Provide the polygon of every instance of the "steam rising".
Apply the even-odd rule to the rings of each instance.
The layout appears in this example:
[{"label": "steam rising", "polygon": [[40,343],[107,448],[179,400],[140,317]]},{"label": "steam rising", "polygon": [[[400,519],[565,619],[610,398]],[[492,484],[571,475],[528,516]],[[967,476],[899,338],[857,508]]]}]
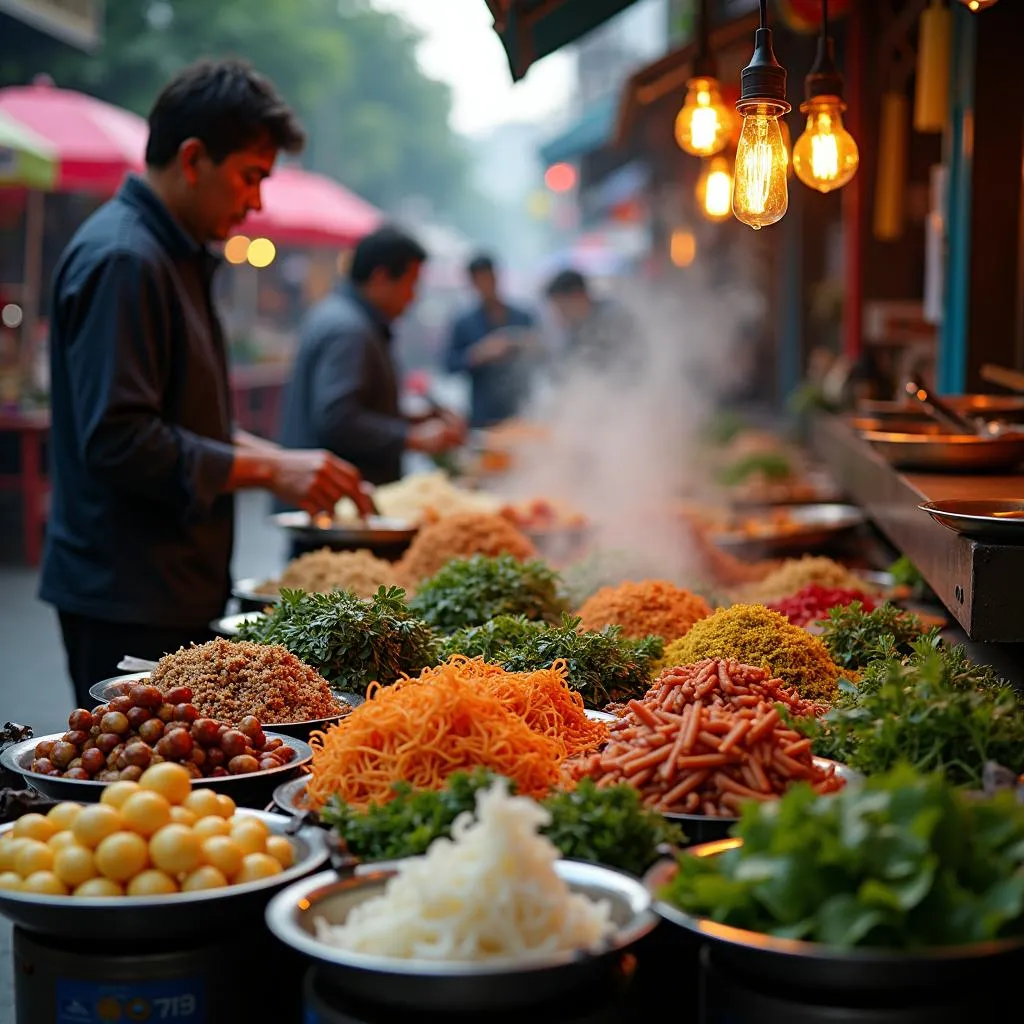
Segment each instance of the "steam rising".
[{"label": "steam rising", "polygon": [[697,495],[708,471],[696,465],[697,437],[722,397],[747,381],[752,370],[753,340],[750,327],[763,315],[763,302],[744,286],[708,287],[700,270],[692,269],[660,287],[632,281],[616,297],[637,322],[633,335],[621,343],[639,356],[630,374],[609,366],[572,365],[524,415],[550,429],[550,437],[519,452],[516,468],[501,489],[516,497],[540,495],[572,505],[588,516],[596,531],[596,547],[620,552],[617,578],[659,577],[686,584],[700,576],[694,553],[677,511],[682,499]]}]

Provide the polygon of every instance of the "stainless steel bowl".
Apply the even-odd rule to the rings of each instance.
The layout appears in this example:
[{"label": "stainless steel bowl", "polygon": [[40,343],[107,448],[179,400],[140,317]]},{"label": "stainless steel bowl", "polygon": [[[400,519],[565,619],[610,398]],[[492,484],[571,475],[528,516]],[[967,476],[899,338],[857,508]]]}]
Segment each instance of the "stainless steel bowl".
[{"label": "stainless steel bowl", "polygon": [[954,532],[981,541],[996,544],[1024,544],[1024,500],[964,499],[951,499],[922,504],[917,507],[928,513],[932,519]]},{"label": "stainless steel bowl", "polygon": [[[116,936],[118,941],[158,942],[201,935],[219,935],[244,926],[258,927],[269,896],[322,867],[327,859],[327,851],[321,830],[305,825],[290,837],[295,847],[295,864],[277,876],[241,885],[213,890],[146,897],[110,897],[85,899],[68,896],[45,896],[0,890],[0,913],[21,927],[38,933],[102,943],[104,936]],[[238,809],[238,815],[255,817],[265,822],[273,833],[283,835],[290,822],[289,818],[256,810]],[[15,827],[11,823],[0,827],[0,833]]]},{"label": "stainless steel bowl", "polygon": [[232,590],[232,596],[242,603],[242,611],[259,611],[263,607],[278,604],[280,600],[280,594],[261,594],[258,589],[265,581],[260,579],[252,578],[246,578],[235,581]]},{"label": "stainless steel bowl", "polygon": [[657,920],[651,909],[651,897],[642,884],[628,875],[592,864],[561,859],[555,869],[573,891],[610,902],[616,930],[610,939],[595,951],[565,951],[523,959],[473,963],[399,959],[352,952],[327,945],[316,938],[314,922],[318,917],[340,925],[353,907],[381,894],[394,872],[381,870],[339,882],[333,872],[322,873],[292,886],[277,895],[267,907],[266,923],[279,940],[317,962],[323,975],[338,988],[358,998],[413,1010],[481,1011],[537,1002],[566,993],[599,977],[617,961],[619,955],[652,930]]},{"label": "stainless steel bowl", "polygon": [[226,616],[213,620],[209,627],[211,631],[224,637],[233,638],[240,634],[240,628],[243,622],[252,621],[258,621],[264,617],[263,613],[258,611],[248,611]]},{"label": "stainless steel bowl", "polygon": [[930,436],[918,433],[905,433],[885,431],[863,431],[860,436],[896,468],[912,470],[942,472],[995,472],[1012,470],[1024,461],[1024,433],[1009,432],[994,437],[960,434]]},{"label": "stainless steel bowl", "polygon": [[[690,814],[674,812],[661,812],[664,818],[680,825],[686,837],[688,845],[695,846],[724,839],[728,836],[731,829],[740,819],[736,817],[716,817],[699,814]],[[846,785],[855,785],[863,782],[864,775],[844,764],[820,757],[814,757],[813,762],[822,770],[834,769],[836,774],[844,779]]]},{"label": "stainless steel bowl", "polygon": [[417,533],[420,526],[411,522],[380,516],[369,516],[365,521],[337,522],[325,517],[312,518],[304,511],[278,513],[271,517],[271,522],[291,534],[294,539],[304,544],[311,544],[342,549],[406,547]]},{"label": "stainless steel bowl", "polygon": [[[659,916],[713,946],[721,961],[734,966],[740,973],[767,979],[776,984],[797,986],[801,989],[825,989],[851,991],[930,988],[940,976],[944,985],[975,980],[979,964],[994,958],[1018,955],[1024,948],[1024,937],[979,943],[967,946],[941,947],[911,951],[864,948],[847,949],[749,931],[688,914],[657,897],[662,888],[672,880],[677,869],[676,861],[661,861],[648,872],[644,882],[655,898],[654,907]],[[713,857],[742,845],[741,839],[726,839],[685,850],[684,856]]]},{"label": "stainless steel bowl", "polygon": [[786,522],[775,529],[766,529],[762,532],[752,533],[740,530],[713,533],[709,539],[718,547],[739,556],[778,554],[796,551],[804,552],[824,546],[864,523],[866,518],[863,512],[855,506],[840,504],[812,504],[789,507],[786,511]]},{"label": "stainless steel bowl", "polygon": [[[312,750],[308,744],[294,737],[265,731],[266,738],[277,738],[296,751],[296,758],[288,764],[274,769],[224,777],[193,779],[194,787],[210,788],[227,794],[240,806],[264,807],[271,800],[274,789],[282,782],[297,774],[301,767],[312,760]],[[110,783],[88,780],[69,779],[43,775],[30,770],[36,745],[41,741],[59,741],[64,733],[56,733],[37,737],[15,744],[0,752],[0,765],[22,776],[28,785],[52,799],[89,803],[99,801],[103,791]]]},{"label": "stainless steel bowl", "polygon": [[[94,685],[89,691],[90,696],[100,704],[105,704],[115,697],[124,694],[135,683],[148,679],[150,672],[139,672],[112,677]],[[322,719],[282,723],[272,722],[260,723],[275,732],[307,741],[313,731],[322,730],[336,723],[349,712],[344,711],[337,715]],[[354,694],[336,694],[337,699],[352,708],[362,703],[364,699]]]}]

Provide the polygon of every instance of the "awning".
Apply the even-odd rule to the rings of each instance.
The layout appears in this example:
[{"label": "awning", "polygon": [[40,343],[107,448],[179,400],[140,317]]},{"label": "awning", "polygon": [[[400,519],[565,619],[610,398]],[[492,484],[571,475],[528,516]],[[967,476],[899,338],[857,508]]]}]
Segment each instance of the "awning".
[{"label": "awning", "polygon": [[[692,75],[692,64],[697,52],[696,41],[680,47],[634,73],[623,88],[614,129],[614,143],[621,146],[627,141],[639,111],[674,92],[682,99],[687,81]],[[724,50],[746,40],[753,44],[754,33],[759,26],[759,14],[751,13],[736,18],[709,32],[709,45],[713,52]]]},{"label": "awning", "polygon": [[0,111],[0,187],[18,186],[47,191],[52,190],[57,182],[58,162],[52,148],[35,134]]},{"label": "awning", "polygon": [[631,5],[636,0],[485,0],[494,20],[494,28],[500,38],[507,55],[513,79],[517,81],[524,77],[531,64],[575,41]]},{"label": "awning", "polygon": [[578,158],[603,147],[611,141],[614,133],[619,99],[614,94],[597,101],[564,131],[541,146],[538,152],[546,166]]}]

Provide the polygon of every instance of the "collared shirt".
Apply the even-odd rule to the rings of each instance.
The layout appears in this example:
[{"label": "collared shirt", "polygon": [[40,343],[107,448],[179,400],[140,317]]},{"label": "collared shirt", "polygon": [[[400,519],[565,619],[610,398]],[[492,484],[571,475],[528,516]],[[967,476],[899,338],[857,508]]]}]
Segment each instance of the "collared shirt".
[{"label": "collared shirt", "polygon": [[398,379],[392,351],[390,323],[353,286],[347,282],[311,309],[301,325],[298,350],[284,401],[280,441],[284,447],[326,449],[356,466],[368,482],[379,485],[400,479],[409,423],[400,413]]},{"label": "collared shirt", "polygon": [[478,366],[470,366],[468,360],[470,350],[490,333],[503,327],[532,328],[535,320],[528,312],[509,305],[504,306],[504,319],[493,320],[484,305],[480,304],[457,319],[453,324],[446,360],[446,367],[449,373],[465,373],[469,375],[471,386],[471,404],[470,425],[476,429],[492,426],[517,414],[528,390],[528,375],[525,355],[516,352],[501,361]]},{"label": "collared shirt", "polygon": [[233,467],[232,424],[224,338],[212,304],[210,286],[217,259],[191,239],[145,182],[135,177],[79,228],[56,269],[51,312],[52,497],[40,597],[62,610],[114,622],[185,627],[204,626],[222,611],[229,593],[234,521],[234,500],[222,491]]}]

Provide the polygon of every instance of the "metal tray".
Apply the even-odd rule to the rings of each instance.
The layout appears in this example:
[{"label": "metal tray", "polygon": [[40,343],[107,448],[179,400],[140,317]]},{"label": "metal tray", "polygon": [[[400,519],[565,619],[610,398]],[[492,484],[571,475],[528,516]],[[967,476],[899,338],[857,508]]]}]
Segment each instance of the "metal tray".
[{"label": "metal tray", "polygon": [[[163,942],[168,940],[223,933],[225,929],[233,929],[251,921],[256,928],[269,896],[322,867],[328,856],[322,833],[316,827],[304,826],[290,836],[295,848],[296,860],[292,867],[271,878],[232,887],[197,892],[144,897],[119,897],[81,898],[24,894],[0,889],[0,914],[29,931],[70,939],[82,939],[95,943],[100,935],[116,936],[118,941]],[[256,810],[238,809],[237,814],[259,818],[276,834],[283,835],[292,822],[283,816]],[[13,828],[14,822],[0,826],[0,833]]]},{"label": "metal tray", "polygon": [[[939,947],[911,952],[866,948],[844,949],[806,941],[785,939],[718,923],[706,918],[694,917],[656,897],[661,888],[671,880],[676,870],[676,861],[660,861],[646,874],[644,882],[655,898],[654,909],[665,920],[713,946],[716,954],[743,974],[754,975],[778,984],[810,989],[877,991],[931,987],[939,976],[944,985],[975,980],[980,965],[998,957],[1017,955],[1024,949],[1024,937],[953,947]],[[741,839],[726,839],[685,850],[683,856],[712,857],[743,844]]]},{"label": "metal tray", "polygon": [[[985,419],[1008,421],[1019,417],[1024,418],[1024,397],[1013,395],[972,394],[943,396],[945,403],[960,413]],[[928,419],[913,399],[902,399],[885,401],[863,400],[857,403],[857,413],[866,416],[893,416]]]},{"label": "metal tray", "polygon": [[597,951],[570,951],[479,963],[409,960],[355,953],[329,946],[315,938],[314,921],[318,916],[340,924],[351,908],[381,893],[394,872],[382,870],[340,881],[334,872],[324,872],[295,884],[273,898],[266,910],[267,925],[280,941],[316,961],[325,979],[357,998],[412,1010],[479,1011],[537,1002],[590,984],[619,959],[619,955],[653,930],[657,922],[648,892],[640,882],[625,874],[588,863],[560,859],[555,869],[574,891],[611,902],[616,931]]},{"label": "metal tray", "polygon": [[[106,704],[111,699],[122,694],[135,683],[148,679],[150,672],[137,672],[110,678],[91,687],[89,691],[90,696],[100,704]],[[275,722],[260,722],[266,727],[290,737],[295,737],[305,741],[313,731],[323,729],[341,719],[348,712],[344,712],[336,716],[318,720],[279,723]],[[336,695],[337,698],[353,708],[363,701],[355,695]]]},{"label": "metal tray", "polygon": [[262,594],[258,592],[258,588],[267,581],[255,578],[246,578],[235,581],[232,590],[232,596],[244,604],[254,606],[250,610],[243,607],[243,611],[253,610],[258,611],[263,607],[277,604],[281,601],[279,594]]},{"label": "metal tray", "polygon": [[863,524],[866,520],[864,513],[856,506],[841,504],[813,504],[790,507],[786,513],[792,525],[772,531],[749,535],[740,531],[713,533],[709,538],[717,547],[735,554],[778,554],[795,551],[805,552],[825,545],[847,532]]},{"label": "metal tray", "polygon": [[1024,433],[1010,432],[994,437],[960,434],[951,434],[940,436],[882,431],[863,431],[860,436],[896,468],[940,472],[995,472],[1012,470],[1024,461]]},{"label": "metal tray", "polygon": [[271,522],[290,533],[294,539],[306,544],[352,548],[398,545],[407,545],[418,532],[419,525],[407,521],[380,516],[370,516],[362,523],[356,521],[339,523],[324,516],[313,519],[304,511],[278,513],[271,516]]},{"label": "metal tray", "polygon": [[[661,812],[664,818],[680,825],[686,837],[688,845],[698,845],[724,839],[729,835],[730,830],[740,819],[736,817],[715,817],[699,814],[690,814],[675,812]],[[863,775],[846,765],[824,758],[814,757],[813,761],[819,768],[826,769],[834,767],[836,774],[843,778],[847,785],[854,785],[863,781]]]},{"label": "metal tray", "polygon": [[930,502],[917,506],[934,520],[952,531],[977,540],[997,544],[1015,544],[1024,543],[1024,500],[996,500],[952,499],[944,501]]},{"label": "metal tray", "polygon": [[[288,764],[272,769],[234,776],[194,779],[193,786],[221,791],[231,797],[239,806],[265,807],[270,800],[277,785],[298,773],[301,767],[312,760],[312,748],[299,738],[265,730],[266,738],[277,738],[296,751],[296,758]],[[45,740],[58,741],[64,733],[56,733],[37,737],[13,745],[0,752],[0,765],[22,776],[31,787],[51,798],[85,803],[98,802],[108,783],[90,780],[78,780],[41,775],[30,770],[36,744]]]}]

